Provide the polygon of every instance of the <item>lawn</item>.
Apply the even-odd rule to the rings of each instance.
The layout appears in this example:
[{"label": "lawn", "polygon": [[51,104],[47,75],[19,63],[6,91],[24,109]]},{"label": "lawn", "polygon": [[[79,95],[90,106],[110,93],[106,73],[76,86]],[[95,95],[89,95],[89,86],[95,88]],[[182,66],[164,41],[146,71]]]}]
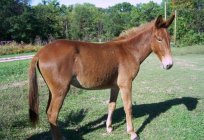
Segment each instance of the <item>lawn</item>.
[{"label": "lawn", "polygon": [[[160,68],[160,63],[155,55],[151,55],[142,65],[139,73],[133,83],[133,122],[136,130],[142,140],[203,140],[204,136],[204,61],[204,47],[201,47],[173,49],[174,59],[174,67],[170,70],[164,70]],[[35,140],[47,140],[51,139],[49,128],[45,111],[48,95],[47,89],[44,83],[38,73],[40,92],[40,123],[36,128],[32,128],[28,120],[28,88],[27,75],[29,60],[20,61],[5,63],[0,63],[0,139],[13,140],[20,140],[24,139]],[[122,100],[119,96],[113,120],[113,124],[114,130],[112,134],[106,134],[105,123],[107,112],[107,105],[109,97],[109,90],[101,90],[91,91],[72,88],[65,100],[64,104],[59,116],[59,124],[62,132],[68,139],[77,140],[117,140],[129,140],[129,136],[126,134],[125,115],[123,109]]]}]

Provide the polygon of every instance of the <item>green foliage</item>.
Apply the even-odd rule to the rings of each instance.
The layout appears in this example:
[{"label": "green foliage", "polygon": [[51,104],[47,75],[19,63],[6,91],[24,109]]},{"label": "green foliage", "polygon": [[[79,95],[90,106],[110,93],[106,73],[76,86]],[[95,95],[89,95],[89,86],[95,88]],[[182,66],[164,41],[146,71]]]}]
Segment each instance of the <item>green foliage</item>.
[{"label": "green foliage", "polygon": [[86,3],[82,5],[79,5],[81,4],[75,5],[75,7],[71,14],[71,24],[70,29],[71,27],[71,32],[72,39],[79,40],[92,40],[97,34],[97,23],[99,22],[97,17],[99,16],[99,12],[97,8],[93,5]]},{"label": "green foliage", "polygon": [[105,34],[107,40],[112,38],[118,36],[122,31],[127,29],[129,25],[130,17],[131,12],[134,7],[134,6],[126,2],[123,3],[119,4],[118,4],[112,7],[111,7],[105,11],[106,13],[106,17],[105,17],[103,22],[104,26],[104,30]]},{"label": "green foliage", "polygon": [[11,25],[12,20],[16,19],[13,17],[19,16],[21,15],[24,8],[24,4],[18,2],[13,0],[1,0],[0,3],[0,24],[1,22],[0,27],[0,39],[8,39],[8,40],[12,39],[11,35],[8,30],[12,28],[12,23]]},{"label": "green foliage", "polygon": [[43,40],[48,40],[48,38],[51,34],[54,38],[61,38],[63,35],[63,31],[62,33],[63,27],[61,22],[59,22],[59,21],[61,17],[60,16],[61,14],[60,7],[56,5],[58,4],[52,3],[47,4],[49,5],[43,5],[41,4],[34,7],[33,8],[35,12],[35,18],[34,25],[35,33],[36,37],[38,34],[42,39]]},{"label": "green foliage", "polygon": [[130,25],[129,27],[138,26],[141,24],[143,24],[147,22],[149,22],[153,20],[160,15],[162,15],[162,7],[155,3],[151,1],[152,2],[150,2],[146,4],[139,4],[134,8],[133,8],[131,12]]},{"label": "green foliage", "polygon": [[14,40],[18,42],[24,41],[25,43],[29,43],[33,38],[34,40],[34,30],[35,32],[33,25],[34,24],[28,24],[34,22],[34,18],[33,11],[32,9],[28,7],[29,8],[25,8],[23,13],[21,15],[17,16],[13,16],[11,17],[9,22],[10,26],[9,30],[6,32],[11,35],[12,40]]},{"label": "green foliage", "polygon": [[204,43],[204,33],[200,34],[197,33],[192,30],[191,30],[186,33],[184,35],[180,40],[181,44],[186,45],[200,44]]},{"label": "green foliage", "polygon": [[[42,3],[36,6],[29,6],[29,0],[0,0],[0,40],[14,40],[18,42],[35,43],[37,37],[42,42],[47,42],[52,41],[52,39],[64,38],[76,40],[94,41],[94,42],[111,40],[120,34],[124,30],[154,20],[159,15],[163,15],[164,11],[164,0],[163,0],[161,5],[158,4],[151,1],[148,3],[135,5],[125,2],[116,5],[105,9],[95,7],[94,5],[87,3],[68,6],[62,5],[56,0],[42,0]],[[195,44],[204,44],[203,38],[204,30],[204,10],[203,0],[196,1],[192,0],[169,0],[167,3],[167,16],[171,15],[172,11],[177,10],[177,44],[185,46]],[[173,34],[173,26],[169,28],[171,34]]]},{"label": "green foliage", "polygon": [[180,45],[181,46],[186,46],[196,44],[204,44],[203,36],[204,32],[204,16],[203,18],[204,10],[204,6],[203,4],[204,0],[197,0],[199,1],[191,0],[176,0],[171,6],[170,10],[177,10],[177,38]]},{"label": "green foliage", "polygon": [[155,19],[157,16],[162,15],[163,15],[162,10],[163,7],[159,6],[158,4],[151,1],[152,2],[150,2],[146,4],[140,4],[136,6],[140,9],[140,22],[143,23],[147,22],[148,20],[148,22]]}]

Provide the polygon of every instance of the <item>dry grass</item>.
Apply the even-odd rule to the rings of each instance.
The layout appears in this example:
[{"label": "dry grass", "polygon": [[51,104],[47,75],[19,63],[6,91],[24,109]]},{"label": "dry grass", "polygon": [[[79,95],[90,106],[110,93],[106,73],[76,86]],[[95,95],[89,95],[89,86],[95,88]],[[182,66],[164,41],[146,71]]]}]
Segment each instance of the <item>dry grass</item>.
[{"label": "dry grass", "polygon": [[16,54],[22,53],[35,52],[39,50],[39,49],[43,47],[41,46],[34,45],[28,44],[17,44],[16,42],[12,42],[12,43],[6,45],[0,46],[0,55]]}]

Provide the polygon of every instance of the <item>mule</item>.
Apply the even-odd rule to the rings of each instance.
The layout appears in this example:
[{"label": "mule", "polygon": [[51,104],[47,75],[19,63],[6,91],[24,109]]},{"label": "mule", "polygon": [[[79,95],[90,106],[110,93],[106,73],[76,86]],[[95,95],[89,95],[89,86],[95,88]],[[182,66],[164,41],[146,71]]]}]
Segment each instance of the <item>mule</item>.
[{"label": "mule", "polygon": [[51,128],[52,138],[55,140],[61,140],[63,137],[57,125],[57,118],[65,97],[70,89],[70,85],[84,89],[111,89],[108,110],[108,115],[106,123],[106,128],[108,133],[112,133],[112,118],[114,110],[116,107],[116,101],[120,90],[126,116],[127,133],[130,134],[131,139],[136,140],[138,137],[134,129],[132,121],[132,83],[139,71],[140,65],[150,54],[152,52],[154,52],[162,63],[164,69],[170,69],[173,65],[172,56],[170,46],[170,35],[167,30],[167,29],[174,19],[174,14],[168,20],[164,20],[161,15],[154,20],[137,28],[133,28],[124,32],[117,38],[111,41],[104,43],[93,43],[77,41],[62,40],[58,40],[43,47],[32,59],[29,71],[29,111],[30,121],[35,125],[39,118],[38,86],[37,82],[36,67],[39,71],[47,85],[49,90],[49,97],[46,112]]}]

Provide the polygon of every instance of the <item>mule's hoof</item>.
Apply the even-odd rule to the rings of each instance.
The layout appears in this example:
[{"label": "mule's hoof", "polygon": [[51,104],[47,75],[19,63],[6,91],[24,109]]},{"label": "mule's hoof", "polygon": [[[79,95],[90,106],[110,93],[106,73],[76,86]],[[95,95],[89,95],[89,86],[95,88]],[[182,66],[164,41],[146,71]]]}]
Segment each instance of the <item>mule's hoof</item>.
[{"label": "mule's hoof", "polygon": [[106,127],[107,133],[111,133],[113,130],[113,128],[111,127],[107,127],[107,129]]},{"label": "mule's hoof", "polygon": [[131,134],[131,140],[139,140],[139,138],[136,133],[132,133],[134,134]]},{"label": "mule's hoof", "polygon": [[130,139],[133,140],[140,140],[139,137],[134,137],[136,138]]}]

